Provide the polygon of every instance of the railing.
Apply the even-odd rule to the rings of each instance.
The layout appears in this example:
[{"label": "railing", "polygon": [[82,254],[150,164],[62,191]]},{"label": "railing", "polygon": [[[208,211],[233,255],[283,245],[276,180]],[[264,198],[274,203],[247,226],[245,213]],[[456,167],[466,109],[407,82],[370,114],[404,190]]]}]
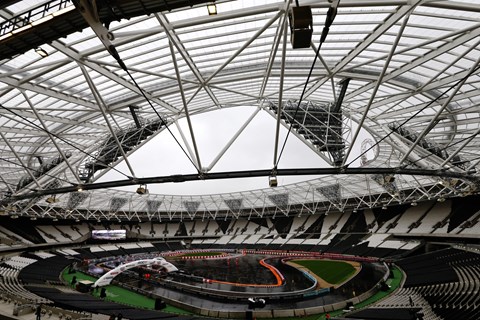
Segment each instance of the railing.
[{"label": "railing", "polygon": [[46,20],[49,15],[53,14],[52,19],[56,12],[60,12],[61,10],[73,5],[72,0],[51,0],[51,1],[33,8],[10,19],[5,21],[0,24],[0,37],[5,35],[16,30],[27,26],[36,21]]}]

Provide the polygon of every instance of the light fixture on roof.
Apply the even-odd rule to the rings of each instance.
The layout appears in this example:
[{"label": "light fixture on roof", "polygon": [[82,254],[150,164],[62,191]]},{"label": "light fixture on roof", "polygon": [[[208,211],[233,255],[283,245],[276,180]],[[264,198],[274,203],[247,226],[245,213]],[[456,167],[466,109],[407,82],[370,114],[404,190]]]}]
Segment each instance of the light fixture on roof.
[{"label": "light fixture on roof", "polygon": [[289,13],[289,17],[291,36],[291,41],[293,49],[302,48],[306,48],[310,47],[311,40],[313,32],[313,21],[311,7],[307,6],[301,6],[299,7],[293,7]]},{"label": "light fixture on roof", "polygon": [[52,19],[53,19],[53,15],[51,14],[49,14],[37,20],[31,22],[31,24],[32,26],[36,26],[46,22]]},{"label": "light fixture on roof", "polygon": [[412,201],[414,202],[411,202],[411,206],[417,206],[417,202],[416,201]]},{"label": "light fixture on roof", "polygon": [[272,187],[277,187],[278,185],[278,181],[276,175],[273,175],[273,174],[269,176],[269,186]]},{"label": "light fixture on roof", "polygon": [[83,190],[83,189],[82,185],[77,185],[77,190],[78,192],[82,192]]},{"label": "light fixture on roof", "polygon": [[71,11],[75,9],[75,6],[73,5],[69,5],[71,6],[68,6],[60,10],[54,12],[51,14],[55,17],[66,13],[67,12]]},{"label": "light fixture on roof", "polygon": [[43,58],[47,57],[48,55],[48,54],[43,48],[39,47],[35,49],[35,52],[41,56]]},{"label": "light fixture on roof", "polygon": [[33,216],[35,217],[31,217],[30,220],[33,221],[37,220],[37,217]]},{"label": "light fixture on roof", "polygon": [[217,8],[215,3],[211,4],[208,4],[207,6],[208,14],[211,15],[216,15],[217,13]]},{"label": "light fixture on roof", "polygon": [[387,206],[383,205],[382,208],[382,210],[387,210]]},{"label": "light fixture on roof", "polygon": [[12,30],[11,32],[14,34],[20,33],[33,27],[32,26],[31,24],[27,24],[17,29]]},{"label": "light fixture on roof", "polygon": [[217,5],[214,3],[210,4],[207,4],[208,15],[211,16],[213,16],[217,14]]},{"label": "light fixture on roof", "polygon": [[147,188],[146,185],[141,185],[137,188],[136,193],[140,195],[146,194],[150,193],[149,192]]},{"label": "light fixture on roof", "polygon": [[10,37],[14,34],[11,32],[9,32],[1,36],[0,37],[0,41]]}]

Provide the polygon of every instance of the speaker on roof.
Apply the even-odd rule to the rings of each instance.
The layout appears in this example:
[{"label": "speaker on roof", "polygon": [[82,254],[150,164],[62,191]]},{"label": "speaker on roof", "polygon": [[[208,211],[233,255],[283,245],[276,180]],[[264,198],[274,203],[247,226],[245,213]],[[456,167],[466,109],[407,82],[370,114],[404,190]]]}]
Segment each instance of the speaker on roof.
[{"label": "speaker on roof", "polygon": [[310,47],[313,30],[312,18],[312,14],[311,7],[307,6],[300,6],[298,7],[293,7],[290,12],[289,17],[291,36],[291,41],[293,49],[302,48],[306,48]]}]

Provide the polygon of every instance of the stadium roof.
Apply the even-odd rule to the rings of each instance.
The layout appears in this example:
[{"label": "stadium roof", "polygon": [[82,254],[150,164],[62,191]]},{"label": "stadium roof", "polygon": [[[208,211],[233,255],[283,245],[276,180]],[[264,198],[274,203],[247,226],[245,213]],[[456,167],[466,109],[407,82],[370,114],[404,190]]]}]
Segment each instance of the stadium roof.
[{"label": "stadium roof", "polygon": [[[478,193],[480,90],[480,8],[476,1],[390,0],[297,1],[301,6],[311,6],[313,34],[309,48],[292,48],[292,27],[301,22],[299,16],[288,17],[296,1],[268,0],[216,1],[217,15],[208,15],[206,5],[213,1],[135,1],[123,0],[109,1],[109,6],[90,7],[87,0],[74,4],[66,0],[36,1],[5,1],[0,7],[0,161],[0,186],[3,214],[90,219],[139,219],[208,217],[282,215],[359,209],[468,195]],[[217,172],[215,166],[242,132],[258,114],[267,114],[290,133],[287,139],[299,139],[319,156],[319,168],[282,167],[280,162],[285,138],[277,128],[268,133],[274,136],[271,167]],[[180,196],[134,193],[138,185],[259,176],[306,175],[319,176],[312,180],[264,189],[198,196]],[[128,156],[160,134],[173,134],[191,168],[162,177],[138,177]],[[200,134],[190,120],[198,115],[235,107],[250,107],[250,115],[209,164],[202,160],[202,146],[194,139]],[[104,175],[124,160],[126,164],[122,180],[98,182]],[[176,123],[186,118],[187,128],[178,133]],[[132,185],[132,192],[120,191],[111,187]]]}]

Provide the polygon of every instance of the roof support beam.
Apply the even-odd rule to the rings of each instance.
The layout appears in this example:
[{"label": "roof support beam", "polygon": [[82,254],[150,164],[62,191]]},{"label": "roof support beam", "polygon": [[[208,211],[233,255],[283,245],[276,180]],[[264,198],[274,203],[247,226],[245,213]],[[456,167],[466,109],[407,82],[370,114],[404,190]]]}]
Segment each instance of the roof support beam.
[{"label": "roof support beam", "polygon": [[[396,13],[391,15],[383,24],[372,33],[363,41],[358,46],[336,65],[332,72],[332,76],[341,70],[349,63],[355,58],[365,49],[369,46],[377,39],[387,30],[390,28],[405,15],[412,10],[413,6],[408,6],[406,5],[399,8]],[[319,80],[310,87],[305,93],[304,97],[307,98],[325,83],[331,76],[329,76]],[[342,6],[345,4],[342,0]],[[416,3],[420,2],[420,0],[417,0]]]},{"label": "roof support beam", "polygon": [[13,147],[14,146],[11,146],[8,140],[2,132],[0,129],[0,136],[4,141],[5,143],[12,152],[17,160],[18,162],[19,160],[20,165],[27,173],[30,177],[35,183],[39,188],[43,188],[42,187],[36,178],[32,173],[30,168],[26,165]]},{"label": "roof support beam", "polygon": [[95,110],[98,107],[93,103],[84,99],[74,97],[74,96],[63,93],[50,89],[35,84],[27,83],[22,83],[22,81],[9,78],[5,78],[0,81],[10,86],[18,89],[22,89],[34,92],[60,100],[68,102]]},{"label": "roof support beam", "polygon": [[183,44],[173,30],[173,28],[170,24],[165,16],[154,13],[155,16],[161,25],[164,29],[169,39],[171,44],[173,44],[182,57],[189,67],[199,82],[200,86],[204,88],[207,93],[214,104],[220,107],[218,100],[213,93],[209,87],[205,85],[205,81],[202,75],[191,58]]},{"label": "roof support beam", "polygon": [[205,80],[205,83],[208,83],[219,73],[244,50],[256,39],[276,21],[283,13],[284,12],[280,11],[273,17],[249,39],[234,53],[214,72]]},{"label": "roof support beam", "polygon": [[178,121],[180,117],[179,116],[175,119],[174,123],[183,141],[188,152],[188,154],[196,170],[199,171],[198,164],[198,162],[195,156],[195,154],[190,145],[189,141],[187,140],[185,135]]},{"label": "roof support beam", "polygon": [[283,38],[282,51],[281,64],[279,84],[279,92],[277,108],[277,114],[275,134],[274,150],[273,165],[274,170],[276,170],[278,165],[279,157],[278,153],[280,134],[280,128],[282,111],[283,101],[283,93],[285,65],[286,59],[287,37],[287,25],[288,5],[287,7],[284,16],[281,32],[282,32],[283,36],[278,38]]},{"label": "roof support beam", "polygon": [[[418,144],[425,136],[430,130],[437,120],[442,114],[445,109],[449,104],[453,98],[468,79],[468,77],[465,77],[458,83],[453,91],[447,99],[437,111],[430,121],[425,127],[407,152],[400,161],[401,164],[406,160],[408,156]],[[472,72],[476,69],[480,62],[480,56],[475,63],[470,69],[470,72]],[[446,163],[444,162],[441,164],[443,165]]]},{"label": "roof support beam", "polygon": [[[139,101],[143,100],[143,97],[137,87],[118,75],[88,60],[85,60],[84,57],[70,48],[67,47],[57,41],[55,41],[50,45],[75,61],[80,65],[84,65],[104,76],[119,84],[135,93],[139,96]],[[144,92],[149,99],[155,102],[162,107],[172,112],[178,112],[178,110],[164,101],[158,98],[159,97],[154,97],[151,93],[144,91]],[[111,111],[115,111],[117,109],[113,107],[108,109]],[[97,107],[95,104],[95,110]]]},{"label": "roof support beam", "polygon": [[[441,166],[445,166],[447,163],[451,161],[453,157],[454,157],[459,153],[464,150],[471,141],[479,135],[480,135],[480,128],[478,128],[474,133],[470,135],[470,137],[463,141],[463,142],[453,153],[449,153],[449,156],[442,162]],[[467,169],[467,172],[471,170],[472,168],[470,165]]]},{"label": "roof support beam", "polygon": [[[398,68],[384,77],[384,81],[389,81],[394,78],[399,76],[410,70],[423,64],[428,61],[465,43],[480,36],[480,24],[477,24],[475,28],[471,28],[471,32],[466,32],[451,41],[447,42],[439,48],[428,53],[406,65],[402,67]],[[347,95],[345,98],[346,101],[351,98],[370,90],[375,86],[375,83],[371,83]],[[424,91],[428,91],[429,85],[423,88]]]},{"label": "roof support beam", "polygon": [[[407,175],[424,176],[428,177],[455,178],[476,183],[480,182],[480,177],[464,173],[441,170],[416,169],[404,168],[381,168],[377,167],[339,168],[332,167],[328,168],[311,168],[277,169],[277,176],[325,175],[337,175],[341,174],[352,175],[389,174]],[[207,173],[201,176],[196,173],[192,174],[167,176],[152,177],[111,181],[104,182],[100,182],[84,185],[84,190],[94,190],[141,184],[150,184],[177,183],[189,181],[229,179],[237,178],[265,177],[271,175],[271,169],[265,169],[261,170]],[[52,194],[60,194],[78,191],[75,186],[53,189],[41,190],[10,197],[10,201],[15,201]]]},{"label": "roof support beam", "polygon": [[[107,51],[120,63],[120,68],[126,67],[121,60],[115,47],[111,41],[114,37],[99,20],[97,12],[90,2],[86,0],[79,0],[78,6],[80,12],[85,20],[90,26],[104,46]],[[122,85],[136,93],[141,94],[140,89],[117,75],[102,68],[98,68],[90,65],[89,67]],[[159,104],[159,105],[172,111],[176,109],[159,99],[152,97],[150,93],[144,91],[145,95],[152,100]],[[69,54],[75,56],[77,63],[88,64],[88,62],[80,59],[80,55],[70,49]]]},{"label": "roof support beam", "polygon": [[27,95],[23,89],[21,92],[31,109],[34,113],[36,116],[42,127],[48,135],[49,138],[68,167],[76,179],[78,183],[82,183],[76,171],[71,165],[68,159],[65,155],[63,151],[59,146],[53,136],[49,130],[42,117],[37,111]]},{"label": "roof support beam", "polygon": [[[285,25],[287,17],[286,13],[283,17],[283,21],[278,24],[274,40],[267,65],[267,66],[260,90],[258,96],[261,98],[263,98],[266,87],[270,77],[273,65],[274,64],[279,44],[282,38],[283,33],[284,33],[282,29]],[[287,11],[289,7],[289,2],[287,2]]]},{"label": "roof support beam", "polygon": [[1,178],[2,182],[7,188],[12,195],[13,193],[14,195],[15,191],[11,186],[11,184],[7,182],[3,176],[4,175],[0,175],[0,180]]},{"label": "roof support beam", "polygon": [[199,153],[192,124],[189,113],[188,106],[183,88],[181,77],[178,67],[176,58],[172,42],[170,40],[169,45],[170,51],[176,75],[180,93],[183,105],[183,108],[187,122],[194,149],[196,162],[197,171],[200,173],[202,172],[202,167]]},{"label": "roof support beam", "polygon": [[404,20],[392,46],[390,50],[389,54],[385,62],[382,70],[375,84],[375,86],[368,102],[363,111],[363,115],[359,122],[356,130],[352,138],[350,145],[345,154],[342,165],[343,166],[345,165],[350,154],[361,130],[366,119],[371,106],[374,100],[378,90],[383,82],[383,80],[395,51],[406,27],[409,19],[409,14],[404,19]]},{"label": "roof support beam", "polygon": [[[406,47],[397,51],[396,54],[404,54],[419,48],[427,48],[431,45],[439,41],[443,40],[447,43],[449,38],[453,38],[466,32],[472,30],[472,26],[459,30],[453,31],[436,38],[430,39],[430,38],[414,45]],[[356,69],[366,65],[370,65],[377,61],[383,61],[389,54],[385,54],[366,61],[362,62],[350,67],[350,69]],[[425,39],[424,37],[420,39]]]},{"label": "roof support beam", "polygon": [[96,99],[99,109],[101,112],[105,122],[109,128],[111,136],[113,137],[131,174],[133,178],[135,175],[133,168],[128,160],[127,156],[118,138],[109,121],[104,109],[107,109],[101,97],[88,73],[84,65],[78,64],[86,80],[89,87]]},{"label": "roof support beam", "polygon": [[212,161],[208,167],[206,168],[206,172],[209,172],[216,164],[240,135],[244,130],[251,122],[259,112],[262,108],[257,108],[248,119],[244,123],[241,127],[234,135],[230,140],[219,153]]}]

